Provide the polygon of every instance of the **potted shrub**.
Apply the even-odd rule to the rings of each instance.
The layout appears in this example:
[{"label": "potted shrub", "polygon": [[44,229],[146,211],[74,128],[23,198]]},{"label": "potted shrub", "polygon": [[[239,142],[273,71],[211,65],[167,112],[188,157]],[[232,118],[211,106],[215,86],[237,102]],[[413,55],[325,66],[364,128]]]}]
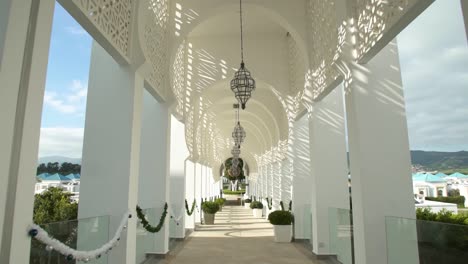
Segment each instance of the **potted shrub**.
[{"label": "potted shrub", "polygon": [[218,212],[220,207],[218,203],[216,202],[207,201],[202,203],[202,210],[204,214],[204,224],[212,225],[214,224],[215,216],[216,212]]},{"label": "potted shrub", "polygon": [[292,236],[292,228],[293,216],[291,212],[287,211],[276,210],[278,211],[274,211],[268,215],[268,219],[270,223],[274,226],[274,237],[275,242],[291,242]]},{"label": "potted shrub", "polygon": [[222,207],[224,206],[226,199],[222,198],[218,198],[214,200],[216,201],[214,202],[218,203],[219,207],[219,211],[222,211]]},{"label": "potted shrub", "polygon": [[262,217],[263,205],[261,202],[255,201],[250,203],[250,208],[253,209],[253,216],[257,218],[261,218]]},{"label": "potted shrub", "polygon": [[251,201],[252,203],[251,199],[248,198],[244,200],[244,207],[247,209],[251,208],[250,207]]}]

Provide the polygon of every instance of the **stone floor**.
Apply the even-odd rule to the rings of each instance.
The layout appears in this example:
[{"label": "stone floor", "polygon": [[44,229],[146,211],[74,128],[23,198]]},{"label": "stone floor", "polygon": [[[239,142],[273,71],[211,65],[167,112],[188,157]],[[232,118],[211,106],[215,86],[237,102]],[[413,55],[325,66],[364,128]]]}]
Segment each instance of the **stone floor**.
[{"label": "stone floor", "polygon": [[263,263],[280,264],[310,263],[319,264],[329,263],[323,260],[316,260],[309,250],[301,243],[275,243],[273,240],[273,230],[271,225],[264,219],[257,219],[252,217],[251,210],[238,206],[225,206],[222,212],[216,213],[215,225],[199,225],[196,229],[186,240],[182,242],[171,251],[165,259],[149,259],[145,264],[164,264],[168,263],[175,264],[194,264],[201,263],[206,264],[219,263],[226,264],[250,263],[261,264]]}]

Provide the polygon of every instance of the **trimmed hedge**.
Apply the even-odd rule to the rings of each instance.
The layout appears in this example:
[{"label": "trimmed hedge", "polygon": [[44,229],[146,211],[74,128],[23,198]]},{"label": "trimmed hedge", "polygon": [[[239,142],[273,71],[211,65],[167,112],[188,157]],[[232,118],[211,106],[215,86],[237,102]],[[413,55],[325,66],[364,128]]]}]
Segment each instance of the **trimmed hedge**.
[{"label": "trimmed hedge", "polygon": [[445,209],[437,213],[433,213],[429,208],[418,208],[416,211],[416,216],[418,220],[432,221],[452,224],[463,225],[468,225],[468,215],[464,214],[455,214],[450,211],[445,210]]},{"label": "trimmed hedge", "polygon": [[252,201],[252,200],[248,198],[243,201],[246,203],[251,203]]},{"label": "trimmed hedge", "polygon": [[463,196],[450,196],[448,197],[427,197],[425,198],[426,200],[442,202],[451,203],[457,204],[459,208],[460,207],[464,207],[465,199],[465,197]]},{"label": "trimmed hedge", "polygon": [[293,221],[293,216],[291,212],[287,211],[278,210],[273,212],[268,215],[268,219],[272,225],[291,225]]},{"label": "trimmed hedge", "polygon": [[428,208],[418,208],[416,211],[417,220],[425,220],[423,221],[417,221],[417,227],[418,241],[420,248],[420,253],[429,250],[433,254],[422,253],[423,259],[431,261],[421,262],[422,263],[463,263],[461,262],[445,262],[436,261],[432,258],[442,255],[441,259],[447,259],[452,256],[462,257],[468,250],[468,216],[464,214],[455,214],[447,210],[443,210],[438,213],[434,213]]},{"label": "trimmed hedge", "polygon": [[250,208],[253,209],[263,209],[263,205],[262,203],[257,201],[253,201],[250,205]]},{"label": "trimmed hedge", "polygon": [[245,193],[245,190],[235,191],[227,190],[223,190],[223,193],[229,195],[241,195]]},{"label": "trimmed hedge", "polygon": [[215,202],[219,204],[220,207],[223,207],[226,201],[226,199],[224,198],[218,198],[214,200],[216,201]]},{"label": "trimmed hedge", "polygon": [[204,213],[210,214],[214,214],[219,211],[220,207],[220,205],[216,202],[207,201],[202,203],[202,209]]}]

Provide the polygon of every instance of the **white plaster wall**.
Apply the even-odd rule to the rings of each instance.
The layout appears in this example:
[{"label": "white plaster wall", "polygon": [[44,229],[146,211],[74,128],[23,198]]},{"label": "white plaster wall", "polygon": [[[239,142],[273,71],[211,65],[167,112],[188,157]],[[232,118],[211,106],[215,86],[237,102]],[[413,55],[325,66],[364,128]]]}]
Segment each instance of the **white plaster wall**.
[{"label": "white plaster wall", "polygon": [[[170,199],[173,213],[176,218],[182,217],[178,226],[175,221],[170,221],[170,237],[181,238],[185,238],[185,225],[184,221],[186,213],[185,210],[185,203],[187,188],[186,189],[185,161],[189,154],[186,146],[185,137],[185,126],[173,116],[171,116],[171,125],[170,148]],[[188,200],[190,210],[192,198],[189,202]],[[189,193],[193,196],[193,191]]]}]

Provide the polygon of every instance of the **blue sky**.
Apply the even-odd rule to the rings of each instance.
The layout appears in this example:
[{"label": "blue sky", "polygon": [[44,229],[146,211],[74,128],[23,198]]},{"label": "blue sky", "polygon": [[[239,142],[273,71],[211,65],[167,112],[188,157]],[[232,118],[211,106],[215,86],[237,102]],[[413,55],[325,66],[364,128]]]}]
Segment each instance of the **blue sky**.
[{"label": "blue sky", "polygon": [[[468,47],[460,7],[460,1],[456,0],[437,1],[398,36],[400,58],[407,111],[410,145],[413,150],[458,151],[468,149]],[[86,99],[92,39],[70,15],[57,3],[54,18],[43,111],[39,157],[58,155],[76,158],[81,158]]]},{"label": "blue sky", "polygon": [[92,39],[70,15],[58,4],[56,4],[54,16],[50,51],[43,110],[40,146],[39,153],[40,157],[46,156],[59,155],[71,157],[81,157],[82,143],[88,78],[89,74],[90,56]]}]

